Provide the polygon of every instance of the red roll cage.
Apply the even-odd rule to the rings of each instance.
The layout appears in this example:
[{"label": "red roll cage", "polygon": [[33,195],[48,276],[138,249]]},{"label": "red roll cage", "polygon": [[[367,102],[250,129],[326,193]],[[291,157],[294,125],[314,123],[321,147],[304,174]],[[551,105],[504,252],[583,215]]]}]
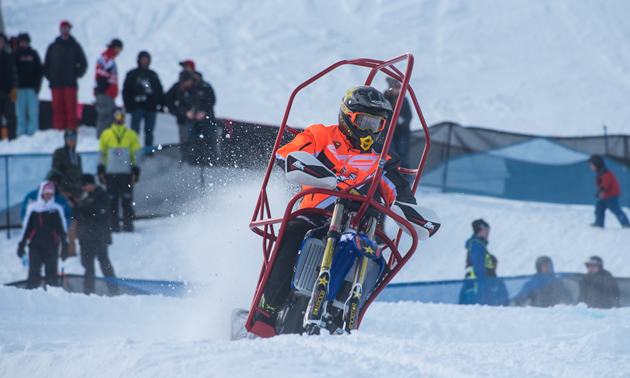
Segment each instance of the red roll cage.
[{"label": "red roll cage", "polygon": [[[387,202],[384,206],[373,199],[375,191],[382,185],[381,178],[385,162],[405,96],[408,92],[420,120],[426,137],[426,142],[420,163],[417,169],[400,168],[401,172],[415,175],[411,191],[414,195],[430,148],[430,137],[428,128],[414,92],[409,83],[413,67],[414,59],[412,54],[408,53],[386,61],[367,59],[342,60],[330,66],[301,84],[292,92],[274,145],[252,219],[249,226],[252,231],[263,237],[263,249],[264,259],[251,308],[245,326],[248,331],[262,337],[272,337],[267,328],[257,327],[253,317],[256,311],[265,314],[259,305],[267,280],[276,257],[276,253],[279,243],[275,242],[282,239],[287,221],[305,213],[316,213],[332,216],[331,212],[324,209],[306,208],[293,211],[295,203],[304,196],[314,193],[320,193],[354,200],[362,203],[355,220],[359,220],[369,205],[402,224],[409,230],[412,240],[411,248],[402,255],[398,248],[402,232],[400,228],[395,239],[391,240],[383,233],[377,230],[376,234],[385,242],[384,252],[388,248],[391,252],[387,262],[390,270],[363,305],[358,322],[359,326],[366,309],[376,297],[414,254],[418,240],[417,234],[407,220],[391,211]],[[371,69],[364,85],[370,86],[376,74],[380,71],[402,83],[400,92],[380,157],[378,167],[374,175],[367,180],[340,191],[316,188],[311,188],[298,192],[289,202],[282,218],[272,218],[267,193],[267,187],[281,141],[285,130],[297,135],[301,132],[286,125],[295,96],[306,87],[337,68],[346,65],[353,65]],[[361,196],[349,193],[349,191],[372,180],[379,185],[371,185],[367,196]],[[404,74],[393,65],[405,60],[407,64]],[[280,227],[276,235],[274,225],[279,223]]]}]

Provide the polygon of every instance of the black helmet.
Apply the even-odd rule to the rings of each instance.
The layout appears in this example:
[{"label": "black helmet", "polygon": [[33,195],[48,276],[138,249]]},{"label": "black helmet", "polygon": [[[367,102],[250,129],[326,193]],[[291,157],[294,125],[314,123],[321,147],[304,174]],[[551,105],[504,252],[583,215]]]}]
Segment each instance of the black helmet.
[{"label": "black helmet", "polygon": [[369,86],[355,86],[347,91],[341,102],[339,114],[339,125],[343,133],[347,136],[354,147],[361,150],[365,151],[369,150],[378,137],[380,133],[384,128],[387,121],[393,113],[391,105],[381,92],[374,88]]}]

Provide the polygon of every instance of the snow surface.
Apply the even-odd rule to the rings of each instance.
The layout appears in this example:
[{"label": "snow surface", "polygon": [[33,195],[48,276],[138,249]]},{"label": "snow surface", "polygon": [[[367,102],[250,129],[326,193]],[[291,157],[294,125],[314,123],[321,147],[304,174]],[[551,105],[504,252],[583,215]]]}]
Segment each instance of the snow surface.
[{"label": "snow surface", "polygon": [[[604,122],[612,133],[626,132],[630,118],[628,1],[567,1],[380,1],[296,2],[278,0],[270,4],[247,0],[232,2],[177,0],[73,0],[4,0],[1,5],[9,34],[27,30],[41,55],[56,34],[59,20],[69,19],[91,65],[80,85],[80,101],[92,102],[93,63],[109,38],[122,37],[126,47],[118,61],[121,73],[133,67],[138,50],[149,49],[166,88],[176,79],[179,60],[193,58],[218,93],[217,116],[279,124],[291,91],[302,81],[338,60],[361,57],[386,59],[410,51],[417,58],[412,82],[429,125],[445,120],[512,131],[559,135],[598,134]],[[207,199],[191,203],[171,218],[137,222],[135,234],[116,234],[109,252],[118,277],[181,280],[197,285],[196,296],[184,299],[148,296],[105,298],[66,293],[58,289],[29,291],[0,286],[0,377],[162,376],[367,376],[371,377],[536,376],[628,376],[630,365],[630,309],[592,310],[582,305],[544,309],[409,303],[373,303],[360,329],[351,336],[328,337],[283,336],[268,340],[229,342],[228,317],[234,307],[249,307],[262,259],[260,238],[247,229],[263,173],[242,171],[229,183],[218,184]],[[465,251],[462,244],[470,235],[470,221],[483,216],[491,225],[490,250],[499,258],[499,276],[534,273],[534,258],[543,254],[552,257],[557,271],[585,272],[582,260],[598,253],[614,276],[630,276],[627,252],[630,236],[608,213],[606,229],[590,229],[594,207],[520,202],[420,190],[418,202],[440,214],[444,226],[435,237],[421,245],[396,282],[463,278]],[[366,71],[342,68],[337,76],[327,78],[297,97],[292,124],[334,123],[339,97],[349,86],[365,79]],[[51,152],[63,142],[59,132],[49,131],[8,143],[0,141],[0,153]],[[15,254],[17,229],[10,240],[0,237],[0,283],[24,279],[27,273]],[[284,180],[272,180],[272,207],[277,215],[289,196]],[[174,122],[169,115],[161,115],[156,142],[174,142]],[[96,150],[92,129],[80,129],[79,151]],[[76,257],[61,264],[67,273],[83,273]],[[378,75],[376,87],[385,81]]]}]

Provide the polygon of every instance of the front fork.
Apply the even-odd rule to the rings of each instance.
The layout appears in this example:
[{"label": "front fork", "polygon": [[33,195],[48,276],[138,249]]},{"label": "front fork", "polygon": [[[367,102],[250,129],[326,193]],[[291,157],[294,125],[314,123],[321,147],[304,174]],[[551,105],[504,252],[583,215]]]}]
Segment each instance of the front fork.
[{"label": "front fork", "polygon": [[[351,293],[345,303],[343,319],[344,319],[344,330],[349,333],[353,330],[357,328],[357,323],[359,312],[362,293],[362,287],[364,283],[369,259],[362,255],[358,259],[353,282]],[[374,240],[374,235],[377,223],[376,219],[372,217],[369,224],[366,235],[371,239]]]},{"label": "front fork", "polygon": [[330,268],[332,264],[332,259],[341,235],[340,230],[345,206],[340,199],[337,199],[333,213],[329,230],[327,234],[327,243],[325,248],[320,271],[307,308],[308,310],[305,314],[303,324],[308,334],[319,334],[320,328],[323,326],[322,321],[322,316],[326,311],[327,299],[329,291],[330,273]]}]

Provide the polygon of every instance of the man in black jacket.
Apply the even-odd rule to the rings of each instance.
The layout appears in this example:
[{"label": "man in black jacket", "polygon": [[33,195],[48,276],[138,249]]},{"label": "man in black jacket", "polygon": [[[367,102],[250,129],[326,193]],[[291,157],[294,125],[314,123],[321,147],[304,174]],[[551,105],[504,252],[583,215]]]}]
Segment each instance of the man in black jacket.
[{"label": "man in black jacket", "polygon": [[588,307],[597,308],[603,308],[607,309],[619,306],[619,289],[617,283],[610,273],[603,269],[603,262],[601,258],[597,256],[591,256],[585,263],[589,272],[579,283],[580,292],[577,303],[582,302],[586,303]]},{"label": "man in black jacket", "polygon": [[157,111],[160,110],[163,103],[163,88],[157,73],[148,68],[151,61],[151,57],[149,53],[145,51],[141,51],[137,57],[138,68],[132,70],[127,73],[123,88],[123,99],[126,111],[132,115],[131,127],[136,133],[140,134],[140,123],[144,117],[145,129],[145,153],[150,154],[149,148],[153,145],[153,131],[155,126]]},{"label": "man in black jacket", "polygon": [[[84,292],[87,294],[94,292],[95,280],[95,271],[94,258],[98,259],[102,272],[105,277],[115,277],[115,273],[108,255],[108,245],[112,243],[112,239],[109,218],[109,205],[108,196],[105,190],[95,184],[94,176],[89,174],[85,174],[81,176],[82,189],[88,196],[74,206],[73,212],[78,224],[78,237],[81,249],[81,263],[85,269],[84,286]],[[113,291],[110,286],[110,293]]]},{"label": "man in black jacket", "polygon": [[28,33],[23,33],[18,36],[18,48],[15,54],[15,58],[18,77],[18,95],[16,104],[17,118],[17,136],[25,134],[32,135],[38,130],[39,104],[38,94],[40,90],[43,77],[43,66],[38,52],[30,47],[31,40]]},{"label": "man in black jacket", "polygon": [[[412,116],[411,109],[407,98],[403,98],[403,104],[398,119],[397,124],[391,144],[391,147],[397,154],[400,158],[401,162],[401,167],[406,168],[411,168],[409,165],[409,150],[410,128],[410,123]],[[389,89],[384,92],[385,96],[394,109],[399,96],[401,88],[401,83],[391,77],[387,77],[387,81],[389,85]],[[381,134],[382,142],[384,139],[387,134],[388,124],[385,132]]]},{"label": "man in black jacket", "polygon": [[16,124],[17,126],[15,104],[17,98],[17,74],[15,64],[14,57],[6,42],[6,36],[0,32],[0,119],[4,114],[7,124],[8,138],[11,140],[16,138]]},{"label": "man in black jacket", "polygon": [[60,25],[60,30],[61,34],[48,48],[45,59],[44,66],[44,74],[49,81],[52,94],[53,116],[53,124],[55,129],[60,130],[71,128],[75,129],[78,127],[77,104],[78,79],[84,75],[87,69],[87,61],[83,49],[70,34],[70,30],[72,26],[68,21],[62,21]]}]

